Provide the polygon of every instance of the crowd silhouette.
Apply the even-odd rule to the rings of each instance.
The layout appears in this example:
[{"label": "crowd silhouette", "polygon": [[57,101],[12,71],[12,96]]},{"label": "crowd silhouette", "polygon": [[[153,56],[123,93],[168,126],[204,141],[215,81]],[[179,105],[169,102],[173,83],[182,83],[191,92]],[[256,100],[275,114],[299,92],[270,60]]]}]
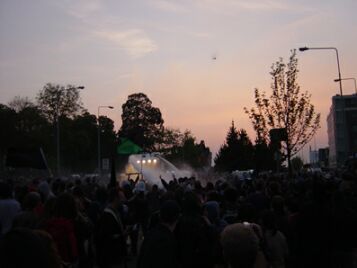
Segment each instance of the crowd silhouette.
[{"label": "crowd silhouette", "polygon": [[106,186],[93,177],[79,178],[72,180],[56,179],[6,180],[0,181],[0,267],[136,267],[140,268],[155,267],[177,268],[262,267],[356,267],[357,231],[357,184],[353,172],[340,174],[299,174],[292,177],[281,174],[267,174],[243,180],[233,177],[205,183],[195,178],[174,178],[168,182],[162,180],[162,185],[151,185],[140,179],[130,179]]}]

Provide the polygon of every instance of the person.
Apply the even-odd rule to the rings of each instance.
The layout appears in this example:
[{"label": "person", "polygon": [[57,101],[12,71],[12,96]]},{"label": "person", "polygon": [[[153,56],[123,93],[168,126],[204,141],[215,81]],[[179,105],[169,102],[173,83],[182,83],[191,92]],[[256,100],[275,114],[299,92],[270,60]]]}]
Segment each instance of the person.
[{"label": "person", "polygon": [[21,210],[21,206],[19,202],[12,197],[12,190],[9,184],[1,181],[0,184],[0,237],[10,230],[12,226],[13,221],[16,216]]},{"label": "person", "polygon": [[283,233],[277,229],[276,219],[276,215],[271,211],[266,211],[263,215],[262,219],[264,231],[264,236],[267,258],[272,268],[286,268],[286,263],[288,256],[288,247],[286,239]]},{"label": "person", "polygon": [[139,236],[140,231],[145,235],[147,230],[149,217],[149,209],[148,202],[146,196],[146,183],[142,180],[136,183],[134,190],[134,194],[130,200],[128,200],[128,205],[133,226],[132,230],[130,234],[131,244],[131,255],[137,255],[138,242],[140,241]]},{"label": "person", "polygon": [[149,231],[144,240],[140,251],[137,264],[137,268],[147,268],[151,267],[162,268],[174,268],[178,267],[177,250],[177,245],[175,237],[173,232],[175,228],[179,214],[179,207],[176,201],[171,200],[167,200],[161,205],[160,212],[160,222],[153,230]]},{"label": "person", "polygon": [[108,199],[109,203],[103,212],[96,228],[95,241],[97,253],[97,258],[98,266],[104,268],[114,266],[122,266],[125,262],[125,258],[127,254],[126,249],[126,240],[127,232],[124,228],[120,212],[122,205],[120,197],[117,188],[113,188],[109,190],[109,194]]},{"label": "person", "polygon": [[29,267],[46,268],[50,267],[55,268],[61,268],[62,266],[60,258],[57,252],[52,239],[47,233],[39,230],[34,231],[26,228],[14,228],[5,235],[0,241],[0,267],[13,268],[24,268]]},{"label": "person", "polygon": [[248,224],[238,223],[234,223],[236,224],[229,225],[224,229],[221,235],[221,242],[224,258],[228,264],[230,268],[243,268],[264,267],[264,258],[261,253],[259,249],[259,240],[252,227]]},{"label": "person", "polygon": [[206,267],[204,268],[214,267],[215,263],[214,262],[215,237],[214,230],[207,218],[202,215],[202,205],[200,200],[196,193],[189,191],[183,195],[182,206],[183,212],[180,218],[179,218],[175,232],[178,240],[178,247],[179,261],[181,266],[187,268],[195,268]]},{"label": "person", "polygon": [[76,218],[78,214],[75,201],[73,196],[69,193],[63,193],[58,196],[55,201],[54,206],[54,215],[50,218],[44,223],[44,229],[52,236],[62,260],[67,263],[76,263],[78,256],[78,245],[75,229],[74,223]]},{"label": "person", "polygon": [[41,197],[39,193],[35,192],[28,192],[25,197],[22,205],[23,211],[21,212],[14,218],[12,228],[19,227],[25,227],[30,229],[34,229],[38,228],[39,223],[40,219],[40,216],[37,209],[38,208],[42,206],[41,201]]}]

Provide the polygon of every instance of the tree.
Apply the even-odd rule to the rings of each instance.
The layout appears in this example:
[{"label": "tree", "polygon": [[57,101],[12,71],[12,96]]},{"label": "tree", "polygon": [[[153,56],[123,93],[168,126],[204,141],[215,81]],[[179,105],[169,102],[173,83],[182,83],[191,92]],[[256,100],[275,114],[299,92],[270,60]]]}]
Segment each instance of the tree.
[{"label": "tree", "polygon": [[240,129],[238,132],[238,138],[237,151],[239,152],[237,156],[238,168],[240,170],[246,170],[254,168],[253,163],[254,147],[248,136],[246,131],[244,129]]},{"label": "tree", "polygon": [[293,158],[292,158],[291,162],[293,170],[296,171],[300,171],[302,168],[304,164],[303,160],[298,156],[297,156]]},{"label": "tree", "polygon": [[4,159],[5,154],[8,148],[16,144],[15,138],[16,132],[15,124],[16,124],[16,111],[7,106],[3,104],[0,104],[0,120],[1,124],[0,133],[0,170],[2,170],[3,169]]},{"label": "tree", "polygon": [[254,146],[254,160],[253,160],[255,167],[255,169],[257,172],[270,170],[274,170],[276,166],[275,164],[274,157],[274,152],[272,148],[264,140],[259,140],[257,139]]},{"label": "tree", "polygon": [[160,138],[163,131],[163,125],[164,121],[162,117],[160,109],[152,106],[151,100],[143,93],[136,93],[128,96],[128,100],[122,105],[122,125],[118,133],[119,137],[124,138],[122,137],[128,138],[145,150],[150,151],[154,150],[156,145],[160,142]]},{"label": "tree", "polygon": [[244,128],[238,131],[235,126],[232,120],[232,124],[229,129],[227,134],[225,143],[221,147],[214,160],[215,164],[215,169],[218,171],[228,171],[252,169],[253,165],[253,146]]},{"label": "tree", "polygon": [[83,114],[75,116],[73,119],[66,117],[62,118],[62,144],[61,148],[63,167],[75,171],[84,171],[91,172],[97,167],[97,120],[96,116],[85,111]]},{"label": "tree", "polygon": [[8,104],[9,107],[18,113],[21,111],[26,108],[31,108],[35,107],[35,104],[27,97],[15,96]]},{"label": "tree", "polygon": [[281,58],[272,65],[271,71],[272,81],[271,85],[272,93],[268,98],[265,92],[261,92],[255,88],[255,107],[249,110],[245,107],[245,111],[248,115],[256,132],[258,141],[269,143],[269,130],[276,128],[285,128],[287,133],[287,138],[282,147],[282,160],[288,160],[289,172],[291,174],[291,158],[299,152],[313,137],[320,126],[320,114],[315,112],[314,106],[311,102],[311,95],[306,91],[302,93],[300,87],[297,82],[298,66],[298,61],[296,55],[296,51],[293,49],[289,61],[286,65]]},{"label": "tree", "polygon": [[47,83],[43,88],[37,95],[37,103],[39,108],[50,122],[53,123],[55,122],[57,117],[72,117],[76,115],[82,109],[82,105],[80,97],[80,93],[79,89],[82,87],[76,87],[72,85],[63,86],[58,84]]},{"label": "tree", "polygon": [[188,129],[183,133],[177,129],[165,128],[162,141],[163,141],[163,146],[161,146],[162,150],[161,150],[166,158],[177,165],[187,164],[194,168],[201,168],[206,167],[211,165],[211,157],[212,155],[210,149],[206,146],[204,141],[202,139],[199,144],[196,142],[196,138]]}]

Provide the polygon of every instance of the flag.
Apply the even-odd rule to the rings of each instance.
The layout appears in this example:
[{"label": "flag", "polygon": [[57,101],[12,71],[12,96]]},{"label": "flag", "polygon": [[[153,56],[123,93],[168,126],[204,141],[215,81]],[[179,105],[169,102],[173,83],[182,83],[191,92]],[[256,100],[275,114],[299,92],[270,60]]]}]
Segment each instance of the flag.
[{"label": "flag", "polygon": [[120,154],[135,154],[139,153],[143,151],[141,147],[134,143],[130,140],[126,138],[122,138],[121,141],[121,142],[117,149],[117,153]]}]

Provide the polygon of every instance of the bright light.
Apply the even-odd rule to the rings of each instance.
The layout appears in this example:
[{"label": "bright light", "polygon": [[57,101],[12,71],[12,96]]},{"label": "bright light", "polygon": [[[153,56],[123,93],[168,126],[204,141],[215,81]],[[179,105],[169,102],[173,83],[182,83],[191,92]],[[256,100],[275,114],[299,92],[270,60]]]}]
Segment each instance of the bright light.
[{"label": "bright light", "polygon": [[140,160],[135,161],[139,164],[140,164]]},{"label": "bright light", "polygon": [[151,163],[153,161],[150,159],[148,159],[148,163]]},{"label": "bright light", "polygon": [[146,160],[142,160],[142,163],[145,164],[146,162]]},{"label": "bright light", "polygon": [[154,158],[153,163],[157,163],[157,159],[155,159]]}]

